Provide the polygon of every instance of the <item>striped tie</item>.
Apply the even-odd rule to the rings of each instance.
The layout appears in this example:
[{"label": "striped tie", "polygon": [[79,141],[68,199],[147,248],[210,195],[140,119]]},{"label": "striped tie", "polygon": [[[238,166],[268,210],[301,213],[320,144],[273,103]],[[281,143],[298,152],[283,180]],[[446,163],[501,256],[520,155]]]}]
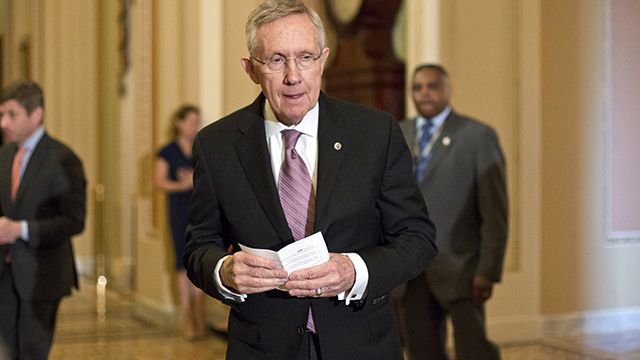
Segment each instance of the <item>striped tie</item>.
[{"label": "striped tie", "polygon": [[[278,189],[280,200],[284,213],[293,236],[296,241],[312,234],[314,228],[315,212],[315,197],[312,182],[307,168],[304,162],[295,149],[295,146],[301,134],[301,133],[295,130],[283,130],[282,133],[284,141],[285,157],[280,169],[278,184]],[[315,326],[311,310],[309,309],[307,324],[307,329],[315,334]]]},{"label": "striped tie", "polygon": [[419,140],[419,144],[418,153],[416,159],[415,172],[415,176],[418,183],[421,183],[424,179],[425,172],[431,153],[423,154],[425,148],[431,139],[433,134],[434,126],[432,119],[426,119],[422,127],[421,135]]},{"label": "striped tie", "polygon": [[284,140],[285,150],[285,157],[280,169],[278,189],[281,204],[291,231],[295,240],[299,240],[309,235],[313,232],[315,213],[315,197],[312,182],[307,168],[304,162],[295,149],[296,142],[302,133],[294,130],[282,130]]}]

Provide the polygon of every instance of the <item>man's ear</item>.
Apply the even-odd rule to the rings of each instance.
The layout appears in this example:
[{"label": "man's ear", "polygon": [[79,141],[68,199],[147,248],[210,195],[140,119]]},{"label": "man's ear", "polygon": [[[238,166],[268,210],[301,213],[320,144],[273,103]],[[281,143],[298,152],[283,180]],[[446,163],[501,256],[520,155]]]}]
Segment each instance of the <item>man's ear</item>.
[{"label": "man's ear", "polygon": [[248,58],[242,58],[241,60],[241,64],[245,71],[249,76],[251,79],[255,84],[260,84],[259,79],[256,73],[256,69],[254,66],[253,62]]},{"label": "man's ear", "polygon": [[37,120],[38,123],[41,124],[43,120],[43,108],[39,106],[33,110],[29,116],[36,120]]},{"label": "man's ear", "polygon": [[322,54],[319,60],[320,60],[320,66],[321,74],[323,73],[324,69],[324,67],[329,56],[330,50],[329,48],[324,48],[321,53]]}]

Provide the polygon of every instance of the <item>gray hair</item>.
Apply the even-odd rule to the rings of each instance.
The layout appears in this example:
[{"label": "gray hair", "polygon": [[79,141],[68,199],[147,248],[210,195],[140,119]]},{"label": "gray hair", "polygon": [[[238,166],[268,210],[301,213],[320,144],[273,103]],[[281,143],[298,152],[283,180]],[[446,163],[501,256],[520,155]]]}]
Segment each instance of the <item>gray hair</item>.
[{"label": "gray hair", "polygon": [[326,37],[323,23],[319,15],[312,9],[308,7],[300,0],[264,0],[252,11],[248,18],[245,28],[248,49],[251,56],[257,56],[258,46],[256,36],[257,30],[264,25],[290,15],[301,14],[306,15],[316,28],[318,33],[318,43],[320,50],[325,48]]}]

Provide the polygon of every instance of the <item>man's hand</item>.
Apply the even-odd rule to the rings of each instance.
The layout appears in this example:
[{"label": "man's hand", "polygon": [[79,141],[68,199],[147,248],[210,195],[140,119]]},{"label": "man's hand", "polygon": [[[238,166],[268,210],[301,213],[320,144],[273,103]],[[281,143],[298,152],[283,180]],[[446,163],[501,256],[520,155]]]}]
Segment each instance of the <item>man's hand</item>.
[{"label": "man's hand", "polygon": [[306,269],[296,271],[290,274],[289,279],[284,285],[288,290],[290,295],[298,297],[332,297],[349,290],[353,287],[355,280],[355,269],[349,257],[343,254],[331,253],[328,261],[322,264]]},{"label": "man's hand", "polygon": [[227,288],[232,289],[242,294],[250,294],[263,292],[275,289],[283,285],[287,280],[287,273],[283,268],[277,268],[275,261],[269,260],[240,251],[235,253],[224,261],[220,269],[220,277],[223,284]]},{"label": "man's hand", "polygon": [[7,244],[15,243],[16,240],[20,237],[21,233],[21,229],[20,222],[12,220],[4,216],[0,217],[0,245]]},{"label": "man's hand", "polygon": [[492,296],[493,286],[493,281],[485,276],[479,275],[474,276],[473,289],[473,298],[476,303],[480,304],[488,300]]}]

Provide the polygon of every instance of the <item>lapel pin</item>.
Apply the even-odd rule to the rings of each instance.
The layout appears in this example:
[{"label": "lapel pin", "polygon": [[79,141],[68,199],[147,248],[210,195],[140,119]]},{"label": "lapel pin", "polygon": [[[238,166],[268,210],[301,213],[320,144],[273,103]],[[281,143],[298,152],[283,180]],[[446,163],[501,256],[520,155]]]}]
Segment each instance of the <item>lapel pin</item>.
[{"label": "lapel pin", "polygon": [[450,137],[446,136],[442,139],[442,142],[443,146],[447,147],[448,146],[451,144],[451,140]]},{"label": "lapel pin", "polygon": [[339,151],[340,149],[341,151],[342,146],[343,145],[339,142],[335,142],[334,145],[334,149]]}]

